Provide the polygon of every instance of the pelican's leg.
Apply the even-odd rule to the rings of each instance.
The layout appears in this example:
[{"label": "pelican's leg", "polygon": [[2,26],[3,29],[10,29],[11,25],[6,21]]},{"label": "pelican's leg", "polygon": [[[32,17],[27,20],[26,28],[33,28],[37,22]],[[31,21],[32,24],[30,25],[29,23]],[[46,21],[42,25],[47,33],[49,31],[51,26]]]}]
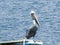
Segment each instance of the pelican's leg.
[{"label": "pelican's leg", "polygon": [[27,36],[28,30],[26,30],[26,35],[25,38]]},{"label": "pelican's leg", "polygon": [[34,38],[35,38],[34,36],[33,38],[34,44],[35,42]]},{"label": "pelican's leg", "polygon": [[33,36],[33,40],[34,42],[34,38]]}]

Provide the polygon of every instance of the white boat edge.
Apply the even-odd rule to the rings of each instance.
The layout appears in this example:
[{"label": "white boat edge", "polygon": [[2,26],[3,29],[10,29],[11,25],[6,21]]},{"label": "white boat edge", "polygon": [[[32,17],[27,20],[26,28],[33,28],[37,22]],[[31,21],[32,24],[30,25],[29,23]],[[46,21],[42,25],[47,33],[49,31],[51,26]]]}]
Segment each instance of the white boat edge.
[{"label": "white boat edge", "polygon": [[22,42],[28,41],[28,43],[35,44],[39,43],[37,44],[43,44],[43,42],[41,41],[37,41],[39,40],[35,41],[27,39],[19,39],[21,40],[17,40],[5,41],[1,41],[0,44],[7,43],[11,43]]}]

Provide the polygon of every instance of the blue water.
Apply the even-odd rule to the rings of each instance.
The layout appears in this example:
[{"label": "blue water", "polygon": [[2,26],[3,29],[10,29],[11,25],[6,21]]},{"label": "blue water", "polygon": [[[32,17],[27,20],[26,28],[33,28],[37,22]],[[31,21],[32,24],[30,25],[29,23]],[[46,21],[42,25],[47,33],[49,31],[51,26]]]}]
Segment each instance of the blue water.
[{"label": "blue water", "polygon": [[[16,40],[19,39],[24,38],[26,34],[26,30],[32,25],[32,20],[30,16],[30,11],[33,10],[36,12],[40,23],[40,26],[34,39],[35,40],[39,40],[43,41],[44,45],[60,45],[60,0],[0,0],[0,41],[12,40]],[[32,37],[31,39],[33,39]]]}]

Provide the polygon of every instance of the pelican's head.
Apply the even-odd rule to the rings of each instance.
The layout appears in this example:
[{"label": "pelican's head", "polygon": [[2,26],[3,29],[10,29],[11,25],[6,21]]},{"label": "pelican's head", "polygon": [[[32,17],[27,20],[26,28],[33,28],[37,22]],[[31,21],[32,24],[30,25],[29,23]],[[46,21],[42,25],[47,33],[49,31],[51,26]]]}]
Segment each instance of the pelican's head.
[{"label": "pelican's head", "polygon": [[30,14],[31,16],[35,15],[35,11],[31,11]]},{"label": "pelican's head", "polygon": [[35,14],[35,11],[31,11],[30,14],[33,14],[31,13]]},{"label": "pelican's head", "polygon": [[39,25],[39,24],[35,11],[31,11],[30,14],[33,20],[33,24],[35,25]]}]

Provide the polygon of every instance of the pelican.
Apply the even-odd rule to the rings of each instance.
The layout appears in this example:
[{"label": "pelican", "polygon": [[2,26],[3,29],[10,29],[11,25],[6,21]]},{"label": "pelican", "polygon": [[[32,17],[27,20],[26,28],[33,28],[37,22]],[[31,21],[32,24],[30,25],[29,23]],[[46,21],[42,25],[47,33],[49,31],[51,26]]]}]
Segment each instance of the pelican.
[{"label": "pelican", "polygon": [[33,11],[31,11],[30,15],[31,15],[33,22],[33,26],[31,26],[28,30],[27,35],[26,33],[26,38],[29,39],[32,37],[34,38],[36,33],[38,29],[39,23],[35,12]]}]

